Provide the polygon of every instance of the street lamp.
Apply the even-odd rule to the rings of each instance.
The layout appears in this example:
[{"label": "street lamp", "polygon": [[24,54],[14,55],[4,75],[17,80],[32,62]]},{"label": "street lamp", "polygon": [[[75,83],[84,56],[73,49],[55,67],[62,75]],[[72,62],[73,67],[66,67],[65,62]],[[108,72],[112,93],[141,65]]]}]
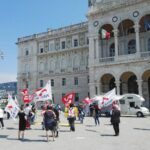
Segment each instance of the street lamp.
[{"label": "street lamp", "polygon": [[4,59],[4,55],[3,51],[0,50],[0,59]]}]

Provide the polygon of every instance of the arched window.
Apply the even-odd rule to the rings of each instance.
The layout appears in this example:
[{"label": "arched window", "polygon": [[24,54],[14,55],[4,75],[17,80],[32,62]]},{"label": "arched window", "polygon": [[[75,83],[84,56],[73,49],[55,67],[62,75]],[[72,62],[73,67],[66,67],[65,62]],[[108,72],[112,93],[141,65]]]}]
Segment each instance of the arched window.
[{"label": "arched window", "polygon": [[128,93],[133,93],[138,94],[138,85],[136,79],[137,81],[137,77],[134,75],[132,75],[128,80]]},{"label": "arched window", "polygon": [[133,38],[133,40],[130,40],[128,43],[128,54],[131,54],[136,53],[136,42]]},{"label": "arched window", "polygon": [[29,51],[27,50],[26,49],[25,55],[28,56],[29,55]]},{"label": "arched window", "polygon": [[150,37],[148,40],[148,51],[150,51]]},{"label": "arched window", "polygon": [[109,53],[110,58],[111,57],[115,56],[115,44],[113,42],[110,46]]}]

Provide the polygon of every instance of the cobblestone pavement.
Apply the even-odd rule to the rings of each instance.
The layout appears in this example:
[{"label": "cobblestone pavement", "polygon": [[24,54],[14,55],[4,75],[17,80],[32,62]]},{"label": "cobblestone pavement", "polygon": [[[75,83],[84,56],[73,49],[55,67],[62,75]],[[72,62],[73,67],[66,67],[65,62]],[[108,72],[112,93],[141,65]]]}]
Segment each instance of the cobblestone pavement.
[{"label": "cobblestone pavement", "polygon": [[101,117],[100,120],[101,123],[100,126],[95,126],[93,117],[85,117],[83,125],[76,121],[76,131],[71,133],[67,124],[67,119],[62,116],[61,117],[61,122],[60,126],[59,137],[52,141],[52,137],[50,142],[46,142],[45,131],[42,130],[40,122],[41,122],[41,118],[37,118],[37,124],[33,125],[31,130],[25,130],[25,137],[24,141],[17,140],[18,124],[18,120],[14,121],[15,120],[4,120],[5,125],[5,129],[0,129],[0,149],[3,150],[44,150],[82,150],[80,149],[87,150],[96,150],[100,149],[105,150],[148,150],[150,146],[150,117],[141,118],[133,117],[121,117],[120,132],[120,136],[114,136],[113,128],[110,124],[110,118]]}]

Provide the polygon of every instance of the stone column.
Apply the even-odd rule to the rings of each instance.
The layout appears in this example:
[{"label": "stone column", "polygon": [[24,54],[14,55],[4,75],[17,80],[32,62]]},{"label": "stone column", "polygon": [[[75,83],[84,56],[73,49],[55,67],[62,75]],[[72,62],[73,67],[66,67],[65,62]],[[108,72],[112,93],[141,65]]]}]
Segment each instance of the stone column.
[{"label": "stone column", "polygon": [[100,83],[97,82],[96,84],[97,90],[97,95],[100,95],[101,93],[101,88]]},{"label": "stone column", "polygon": [[139,30],[140,26],[139,25],[137,21],[134,26],[136,38],[136,52],[139,57],[140,51],[140,43],[139,34]]},{"label": "stone column", "polygon": [[94,63],[94,39],[91,35],[91,37],[89,37],[89,66],[92,66]]},{"label": "stone column", "polygon": [[116,82],[116,85],[117,95],[120,95],[120,81],[118,80],[116,80],[115,84]]},{"label": "stone column", "polygon": [[95,83],[89,83],[90,96],[91,98],[95,96]]},{"label": "stone column", "polygon": [[118,58],[118,29],[115,29],[113,30],[114,34],[114,39],[115,41],[114,40],[115,44],[115,57]]},{"label": "stone column", "polygon": [[139,95],[143,96],[141,95],[143,95],[142,90],[142,80],[137,80],[138,87],[138,91]]},{"label": "stone column", "polygon": [[96,38],[95,37],[96,41],[96,53],[97,55],[96,57],[99,61],[99,43],[98,34]]}]

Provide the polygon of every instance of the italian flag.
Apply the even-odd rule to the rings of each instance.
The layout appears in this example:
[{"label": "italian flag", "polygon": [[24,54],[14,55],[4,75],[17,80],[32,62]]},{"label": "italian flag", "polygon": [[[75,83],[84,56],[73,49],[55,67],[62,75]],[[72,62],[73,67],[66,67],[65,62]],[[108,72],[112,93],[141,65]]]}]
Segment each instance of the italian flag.
[{"label": "italian flag", "polygon": [[99,31],[100,39],[108,39],[106,40],[110,39],[110,32],[109,32],[104,29],[100,29]]}]

